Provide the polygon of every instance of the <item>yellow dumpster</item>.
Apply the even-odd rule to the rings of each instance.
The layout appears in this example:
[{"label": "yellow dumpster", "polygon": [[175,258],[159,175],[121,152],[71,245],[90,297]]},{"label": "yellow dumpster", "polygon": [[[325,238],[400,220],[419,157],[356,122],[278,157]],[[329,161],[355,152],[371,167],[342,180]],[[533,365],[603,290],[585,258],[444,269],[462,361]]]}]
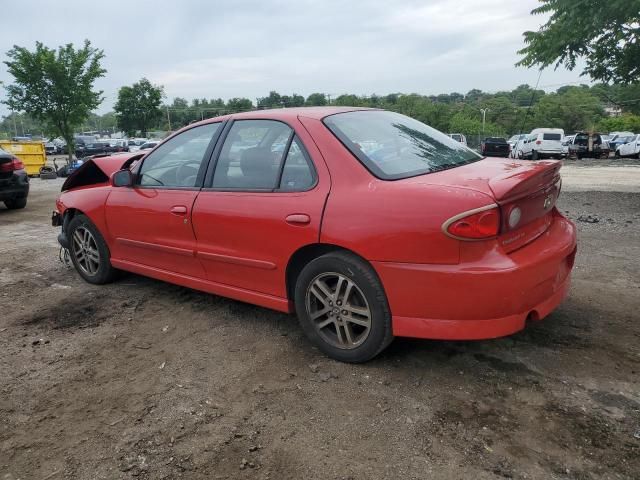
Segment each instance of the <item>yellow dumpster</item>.
[{"label": "yellow dumpster", "polygon": [[46,154],[44,144],[43,142],[31,141],[22,141],[16,142],[5,140],[0,140],[0,148],[13,154],[23,162],[28,175],[39,175],[40,168],[46,164]]}]

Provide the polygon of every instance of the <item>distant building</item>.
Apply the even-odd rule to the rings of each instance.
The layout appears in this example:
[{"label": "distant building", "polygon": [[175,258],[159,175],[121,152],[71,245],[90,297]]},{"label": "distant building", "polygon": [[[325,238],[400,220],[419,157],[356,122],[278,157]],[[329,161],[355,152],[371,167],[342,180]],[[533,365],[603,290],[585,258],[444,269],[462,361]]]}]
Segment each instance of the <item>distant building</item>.
[{"label": "distant building", "polygon": [[621,115],[622,111],[620,107],[616,106],[606,106],[604,109],[605,113],[610,117],[617,117]]}]

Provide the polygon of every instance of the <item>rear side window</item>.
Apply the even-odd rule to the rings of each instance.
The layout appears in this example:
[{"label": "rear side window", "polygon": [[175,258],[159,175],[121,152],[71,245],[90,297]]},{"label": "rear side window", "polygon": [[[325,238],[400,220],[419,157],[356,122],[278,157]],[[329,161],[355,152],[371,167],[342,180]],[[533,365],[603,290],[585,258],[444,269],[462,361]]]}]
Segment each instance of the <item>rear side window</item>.
[{"label": "rear side window", "polygon": [[384,180],[392,180],[406,178],[452,168],[479,160],[483,157],[446,135],[420,122],[400,114],[384,111],[356,111],[331,115],[322,120],[329,129],[344,145],[373,175]]},{"label": "rear side window", "polygon": [[563,136],[559,133],[544,133],[543,136],[543,140],[547,140],[560,141],[562,137]]},{"label": "rear side window", "polygon": [[315,183],[315,174],[310,159],[298,137],[296,135],[291,144],[283,167],[279,190],[282,191],[302,191],[309,190]]},{"label": "rear side window", "polygon": [[213,180],[213,188],[248,190],[275,190],[278,186],[282,162],[294,131],[287,125],[281,122],[270,120],[239,120],[234,122],[224,142],[217,162]]}]

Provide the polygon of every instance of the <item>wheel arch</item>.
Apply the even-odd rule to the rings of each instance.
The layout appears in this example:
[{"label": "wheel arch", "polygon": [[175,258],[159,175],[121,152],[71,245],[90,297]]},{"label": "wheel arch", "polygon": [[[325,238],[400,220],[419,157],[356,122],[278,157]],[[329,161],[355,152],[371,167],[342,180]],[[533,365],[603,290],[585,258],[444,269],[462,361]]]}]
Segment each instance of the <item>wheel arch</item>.
[{"label": "wheel arch", "polygon": [[286,290],[287,298],[292,302],[295,296],[294,292],[297,279],[302,270],[308,263],[317,258],[328,253],[338,252],[347,253],[353,255],[370,266],[374,274],[377,278],[384,291],[384,286],[377,272],[373,266],[368,260],[358,253],[348,248],[343,247],[339,245],[326,243],[315,243],[305,245],[294,252],[289,259],[285,272]]}]

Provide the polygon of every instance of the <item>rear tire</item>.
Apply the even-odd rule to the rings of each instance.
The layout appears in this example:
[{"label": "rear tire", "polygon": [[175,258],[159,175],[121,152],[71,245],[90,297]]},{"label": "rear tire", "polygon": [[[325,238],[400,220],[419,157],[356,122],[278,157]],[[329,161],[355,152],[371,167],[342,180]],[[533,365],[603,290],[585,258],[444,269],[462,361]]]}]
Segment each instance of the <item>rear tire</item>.
[{"label": "rear tire", "polygon": [[334,252],[318,257],[307,264],[298,276],[295,287],[295,307],[302,329],[311,342],[329,357],[343,362],[360,363],[372,359],[388,346],[393,339],[391,324],[391,315],[383,288],[373,268],[355,255],[341,252]]},{"label": "rear tire", "polygon": [[533,152],[532,150],[531,156],[531,160],[538,160],[539,156],[538,157],[538,152],[534,150]]},{"label": "rear tire", "polygon": [[27,197],[19,197],[21,198],[17,198],[9,199],[4,201],[6,207],[11,210],[16,209],[21,209],[26,207],[27,201]]},{"label": "rear tire", "polygon": [[68,236],[70,257],[74,266],[83,279],[92,284],[103,284],[111,282],[117,276],[117,270],[110,264],[110,253],[107,245],[99,231],[86,215],[78,214],[70,221],[66,232]]}]

